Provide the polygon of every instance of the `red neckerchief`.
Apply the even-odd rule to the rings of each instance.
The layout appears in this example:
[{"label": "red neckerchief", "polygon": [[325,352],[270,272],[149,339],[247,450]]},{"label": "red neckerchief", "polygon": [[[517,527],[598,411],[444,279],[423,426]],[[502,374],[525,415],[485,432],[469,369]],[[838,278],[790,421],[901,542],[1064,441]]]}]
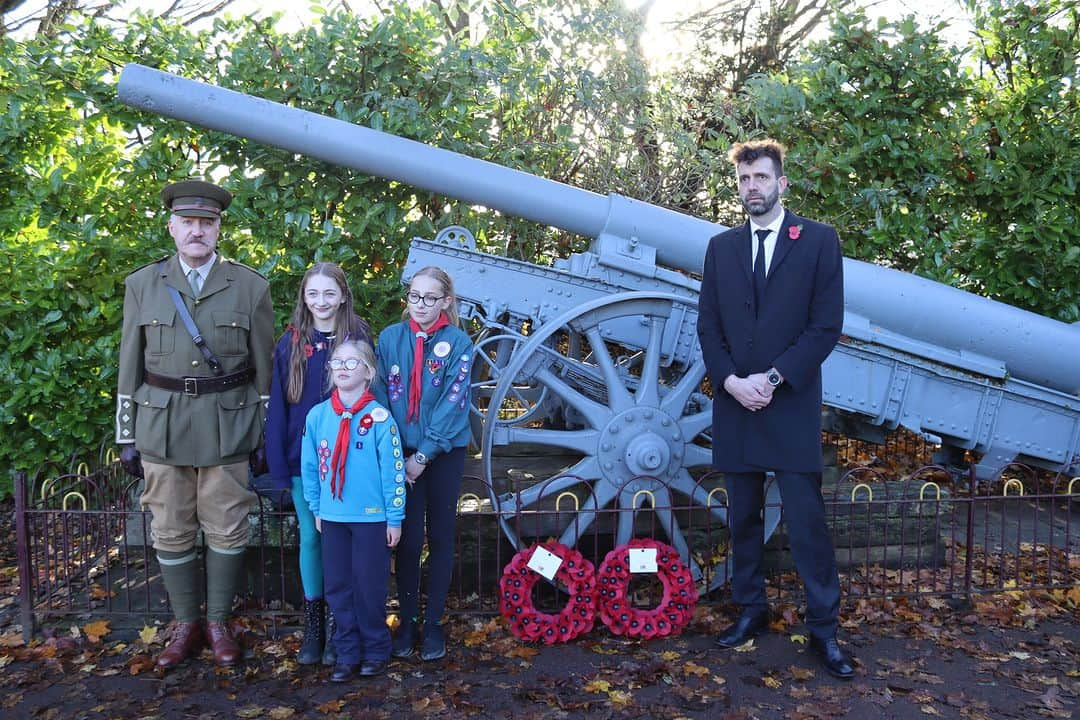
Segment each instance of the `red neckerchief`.
[{"label": "red neckerchief", "polygon": [[346,410],[340,399],[339,391],[335,387],[330,399],[333,411],[342,418],[339,425],[338,435],[336,439],[331,460],[332,473],[331,478],[331,496],[341,500],[345,479],[345,468],[346,458],[350,443],[351,418],[357,413],[368,403],[372,401],[374,397],[370,390],[366,390],[355,404]]},{"label": "red neckerchief", "polygon": [[449,321],[444,311],[426,332],[410,317],[409,326],[415,337],[413,364],[409,384],[407,422],[419,421],[419,412],[423,379],[422,374],[424,358],[424,342],[437,331],[442,328],[450,325]]}]

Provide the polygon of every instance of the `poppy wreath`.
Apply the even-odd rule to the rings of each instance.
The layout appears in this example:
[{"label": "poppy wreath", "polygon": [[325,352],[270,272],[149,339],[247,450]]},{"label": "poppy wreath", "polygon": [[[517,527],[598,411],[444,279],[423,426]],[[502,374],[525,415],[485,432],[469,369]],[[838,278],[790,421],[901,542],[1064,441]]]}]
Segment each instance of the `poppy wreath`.
[{"label": "poppy wreath", "polygon": [[[557,542],[546,542],[519,551],[506,566],[499,582],[501,614],[507,619],[512,635],[527,641],[542,642],[548,645],[568,641],[588,632],[593,628],[595,620],[595,567],[577,551]],[[570,596],[567,605],[555,616],[535,609],[532,598],[532,588],[542,576],[527,566],[538,546],[564,559],[553,579]]]},{"label": "poppy wreath", "polygon": [[[608,553],[597,572],[597,582],[599,590],[598,607],[601,620],[614,634],[647,639],[679,634],[690,622],[698,597],[691,573],[672,547],[656,540],[644,538],[631,540],[628,544],[619,546]],[[629,552],[631,548],[656,548],[657,577],[663,586],[663,596],[658,606],[652,609],[635,609],[628,599],[627,594],[632,574],[629,568]]]}]

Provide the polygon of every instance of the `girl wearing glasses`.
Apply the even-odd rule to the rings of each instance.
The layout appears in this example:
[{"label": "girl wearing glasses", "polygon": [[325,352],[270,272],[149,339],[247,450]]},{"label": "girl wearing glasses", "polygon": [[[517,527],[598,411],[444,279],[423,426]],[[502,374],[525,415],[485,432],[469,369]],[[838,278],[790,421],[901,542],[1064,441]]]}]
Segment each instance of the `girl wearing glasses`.
[{"label": "girl wearing glasses", "polygon": [[298,664],[335,664],[333,645],[326,642],[328,634],[324,598],[321,540],[312,514],[304,500],[300,469],[302,433],[306,416],[312,407],[328,398],[331,387],[327,371],[327,362],[336,346],[347,339],[371,342],[370,325],[355,314],[352,295],[343,272],[336,264],[323,262],[311,266],[303,277],[290,325],[275,347],[269,404],[265,426],[265,445],[272,488],[282,493],[290,492],[299,527],[299,564],[304,596],[305,625],[303,642],[297,657]]},{"label": "girl wearing glasses", "polygon": [[393,639],[393,657],[410,657],[421,631],[419,608],[420,562],[427,528],[427,605],[422,619],[421,659],[429,661],[444,657],[446,650],[442,618],[451,578],[457,502],[464,468],[465,450],[470,440],[469,411],[469,384],[473,347],[468,335],[458,327],[457,301],[450,276],[438,267],[426,267],[413,274],[406,296],[406,308],[402,321],[385,329],[379,336],[377,355],[379,377],[385,381],[375,385],[380,400],[388,407],[401,429],[406,458],[405,471],[409,486],[401,543],[397,551],[396,571],[401,623]]},{"label": "girl wearing glasses", "polygon": [[337,344],[329,364],[334,389],[329,399],[315,406],[307,415],[301,457],[304,500],[315,517],[316,528],[321,532],[326,599],[337,620],[333,638],[337,657],[330,681],[345,682],[358,672],[362,677],[382,674],[390,657],[391,641],[385,611],[390,570],[390,550],[399,542],[405,506],[404,460],[398,428],[386,408],[377,402],[369,388],[376,374],[374,354],[369,342],[349,340]]}]

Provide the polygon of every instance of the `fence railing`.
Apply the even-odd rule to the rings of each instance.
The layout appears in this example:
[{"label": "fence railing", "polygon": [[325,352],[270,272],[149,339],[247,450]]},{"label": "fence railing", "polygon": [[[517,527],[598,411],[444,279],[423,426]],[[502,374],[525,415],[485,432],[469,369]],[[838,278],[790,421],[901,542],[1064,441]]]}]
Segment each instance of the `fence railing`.
[{"label": "fence railing", "polygon": [[[1080,478],[1060,477],[1016,464],[1005,467],[987,484],[930,464],[898,479],[879,467],[855,467],[822,488],[846,598],[850,599],[937,595],[967,598],[977,593],[1071,588],[1080,585]],[[51,466],[16,478],[16,528],[22,628],[28,638],[37,622],[85,613],[143,619],[170,615],[151,542],[149,513],[138,507],[139,482],[126,476],[106,451],[95,469],[81,463],[68,473]],[[508,536],[523,544],[546,540],[580,520],[577,494],[562,492],[553,504],[521,510],[522,504],[501,500],[479,477],[467,477],[459,502],[450,608],[457,612],[496,613],[498,577],[517,550]],[[598,566],[613,545],[617,528],[680,546],[668,535],[675,517],[684,560],[694,571],[701,592],[719,600],[726,598],[731,563],[726,528],[721,521],[727,501],[718,476],[706,475],[698,480],[705,506],[673,490],[666,493],[636,493],[632,507],[601,508],[583,532],[575,532],[578,550]],[[246,561],[245,611],[290,624],[298,619],[302,598],[297,557],[298,529],[292,509],[278,510],[265,498],[249,515],[252,529]],[[782,523],[767,544],[771,597],[799,603],[802,584],[784,574],[792,569]],[[555,587],[537,593],[537,608],[556,607],[563,601]],[[639,602],[651,603],[649,588],[642,585]]]}]

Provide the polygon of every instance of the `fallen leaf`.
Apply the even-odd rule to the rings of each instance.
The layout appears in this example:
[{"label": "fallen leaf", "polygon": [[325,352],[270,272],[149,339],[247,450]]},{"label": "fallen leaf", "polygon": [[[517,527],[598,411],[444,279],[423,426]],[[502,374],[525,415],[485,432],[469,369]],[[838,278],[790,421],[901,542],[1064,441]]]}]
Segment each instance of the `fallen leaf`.
[{"label": "fallen leaf", "polygon": [[611,685],[608,681],[598,679],[590,682],[585,686],[584,691],[592,693],[607,693],[611,690]]},{"label": "fallen leaf", "polygon": [[810,669],[798,666],[790,666],[789,670],[793,678],[797,681],[802,682],[811,679],[815,676],[815,673]]},{"label": "fallen leaf", "polygon": [[688,661],[683,666],[682,670],[687,675],[692,675],[700,677],[707,677],[710,673],[709,669],[700,665]]},{"label": "fallen leaf", "polygon": [[279,706],[274,708],[267,713],[267,717],[273,720],[286,720],[294,716],[295,712],[293,708],[283,706]]},{"label": "fallen leaf", "polygon": [[633,703],[633,696],[631,693],[617,690],[608,691],[608,696],[611,703],[617,707],[627,707]]},{"label": "fallen leaf", "polygon": [[343,707],[346,701],[342,700],[332,700],[316,706],[315,709],[322,714],[329,714],[339,712]]},{"label": "fallen leaf", "polygon": [[920,711],[925,714],[930,715],[939,716],[940,714],[938,710],[934,707],[930,705],[920,705]]},{"label": "fallen leaf", "polygon": [[92,643],[96,643],[100,642],[101,638],[109,634],[110,630],[109,625],[109,620],[102,620],[89,623],[82,628],[88,640]]},{"label": "fallen leaf", "polygon": [[755,644],[752,638],[741,645],[734,648],[735,652],[745,653],[746,652],[751,652],[755,650]]},{"label": "fallen leaf", "polygon": [[23,640],[21,632],[17,632],[0,635],[0,647],[20,647],[26,644],[24,640]]},{"label": "fallen leaf", "polygon": [[102,600],[108,598],[116,597],[116,592],[106,590],[99,585],[96,584],[90,587],[90,598],[97,600]]},{"label": "fallen leaf", "polygon": [[681,654],[677,652],[669,650],[661,653],[660,657],[666,661],[673,661],[679,659],[681,656]]},{"label": "fallen leaf", "polygon": [[790,636],[790,640],[795,643],[806,644],[808,640],[807,636],[799,634],[794,634]]},{"label": "fallen leaf", "polygon": [[237,716],[246,720],[262,717],[265,711],[262,707],[255,705],[250,705],[236,710]]},{"label": "fallen leaf", "polygon": [[778,689],[782,686],[782,682],[778,679],[774,677],[770,676],[764,676],[763,679],[763,683],[768,687],[772,689]]},{"label": "fallen leaf", "polygon": [[143,629],[139,632],[139,637],[145,645],[149,645],[158,641],[158,632],[156,627],[148,625],[144,625]]},{"label": "fallen leaf", "polygon": [[540,653],[539,649],[528,646],[520,645],[511,649],[507,654],[511,657],[516,657],[526,659],[531,659]]}]

